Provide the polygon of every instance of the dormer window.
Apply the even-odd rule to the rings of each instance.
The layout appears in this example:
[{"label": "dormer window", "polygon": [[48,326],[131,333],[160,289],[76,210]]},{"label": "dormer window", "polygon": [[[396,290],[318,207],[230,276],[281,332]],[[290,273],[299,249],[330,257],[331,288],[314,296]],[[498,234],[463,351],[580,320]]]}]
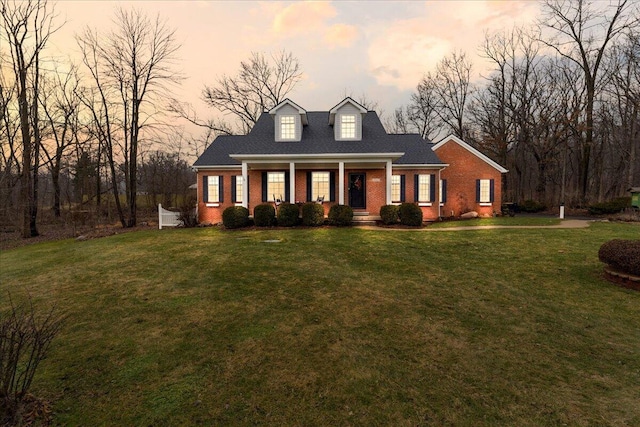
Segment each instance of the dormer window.
[{"label": "dormer window", "polygon": [[356,138],[356,116],[352,114],[344,114],[340,116],[340,121],[341,119],[340,125],[341,139],[352,139]]},{"label": "dormer window", "polygon": [[289,115],[280,116],[280,136],[282,140],[293,140],[296,138],[295,125],[296,119],[295,121],[295,116]]}]

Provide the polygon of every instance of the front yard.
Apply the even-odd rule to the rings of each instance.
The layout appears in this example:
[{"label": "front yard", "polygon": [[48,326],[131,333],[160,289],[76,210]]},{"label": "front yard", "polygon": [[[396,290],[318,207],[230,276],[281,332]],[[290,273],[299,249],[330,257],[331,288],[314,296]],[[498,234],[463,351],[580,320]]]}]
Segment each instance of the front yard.
[{"label": "front yard", "polygon": [[611,238],[640,238],[639,225],[595,223],[587,229],[518,229],[436,233],[379,231],[345,228],[221,231],[216,228],[149,230],[80,242],[69,240],[27,246],[0,252],[0,310],[8,307],[8,291],[15,302],[31,295],[37,307],[56,305],[69,316],[34,382],[33,393],[52,402],[55,425],[522,425],[640,425],[640,293],[613,286],[602,278],[598,247]]}]

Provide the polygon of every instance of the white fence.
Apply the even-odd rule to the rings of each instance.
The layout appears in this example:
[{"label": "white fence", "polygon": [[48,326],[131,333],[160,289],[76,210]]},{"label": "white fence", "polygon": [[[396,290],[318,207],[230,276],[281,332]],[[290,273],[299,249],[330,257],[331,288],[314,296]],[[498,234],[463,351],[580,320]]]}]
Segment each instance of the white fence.
[{"label": "white fence", "polygon": [[158,207],[159,223],[159,229],[163,229],[163,226],[168,227],[173,227],[182,225],[182,221],[179,219],[180,213],[171,211],[164,209],[159,203]]}]

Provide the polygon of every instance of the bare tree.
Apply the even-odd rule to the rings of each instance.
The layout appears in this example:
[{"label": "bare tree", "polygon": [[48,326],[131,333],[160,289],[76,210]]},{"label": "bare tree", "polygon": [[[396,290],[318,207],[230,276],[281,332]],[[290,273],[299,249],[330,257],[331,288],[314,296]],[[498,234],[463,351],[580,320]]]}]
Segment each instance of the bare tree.
[{"label": "bare tree", "polygon": [[628,0],[618,0],[616,5],[604,6],[600,3],[583,0],[546,0],[544,4],[544,13],[541,24],[553,32],[554,36],[548,40],[541,40],[563,57],[576,63],[582,71],[584,79],[585,98],[584,111],[584,133],[582,139],[580,163],[580,183],[583,201],[588,198],[591,157],[591,152],[594,141],[594,107],[596,100],[597,85],[599,84],[599,73],[604,55],[609,45],[630,29],[636,26],[640,17],[637,8],[637,4]]},{"label": "bare tree", "polygon": [[2,16],[2,38],[8,42],[11,52],[11,60],[16,83],[16,90],[20,123],[22,157],[21,162],[21,190],[20,203],[22,207],[22,236],[26,238],[37,236],[38,190],[37,182],[39,161],[40,137],[38,105],[41,54],[49,38],[59,27],[54,26],[55,14],[45,0],[22,1],[0,0],[0,12]]},{"label": "bare tree", "polygon": [[[116,29],[103,38],[87,28],[77,39],[83,53],[83,61],[92,77],[94,88],[84,98],[84,103],[91,108],[97,127],[97,133],[105,148],[111,169],[113,191],[123,227],[134,227],[137,221],[137,186],[138,158],[141,153],[142,129],[151,126],[152,118],[159,113],[163,97],[168,97],[169,85],[179,81],[180,77],[175,70],[175,55],[179,47],[175,39],[175,33],[159,16],[152,21],[140,11],[117,9],[115,19]],[[127,214],[126,219],[118,201],[118,185],[115,166],[118,156],[122,156],[125,186]],[[115,152],[117,146],[120,152]]]},{"label": "bare tree", "polygon": [[467,58],[464,52],[454,52],[449,56],[442,59],[437,65],[435,76],[435,84],[434,88],[435,92],[438,97],[438,106],[436,113],[453,134],[463,139],[468,136],[465,126],[465,114],[468,102],[469,96],[472,90],[470,79],[472,64]]},{"label": "bare tree", "polygon": [[225,114],[230,114],[236,118],[239,133],[248,133],[263,112],[272,108],[285,99],[302,77],[298,60],[290,53],[281,50],[279,53],[271,55],[270,61],[263,53],[252,53],[248,61],[241,61],[240,70],[236,76],[232,77],[225,75],[218,79],[215,86],[205,86],[203,97],[206,103]]}]

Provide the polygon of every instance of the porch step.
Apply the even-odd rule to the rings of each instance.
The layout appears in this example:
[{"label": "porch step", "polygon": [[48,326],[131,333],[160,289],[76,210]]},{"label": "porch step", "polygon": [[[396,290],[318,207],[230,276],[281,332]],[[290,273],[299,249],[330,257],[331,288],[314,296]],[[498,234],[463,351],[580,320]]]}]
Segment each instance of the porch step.
[{"label": "porch step", "polygon": [[369,212],[359,211],[354,211],[353,213],[354,217],[359,216],[369,216]]}]

